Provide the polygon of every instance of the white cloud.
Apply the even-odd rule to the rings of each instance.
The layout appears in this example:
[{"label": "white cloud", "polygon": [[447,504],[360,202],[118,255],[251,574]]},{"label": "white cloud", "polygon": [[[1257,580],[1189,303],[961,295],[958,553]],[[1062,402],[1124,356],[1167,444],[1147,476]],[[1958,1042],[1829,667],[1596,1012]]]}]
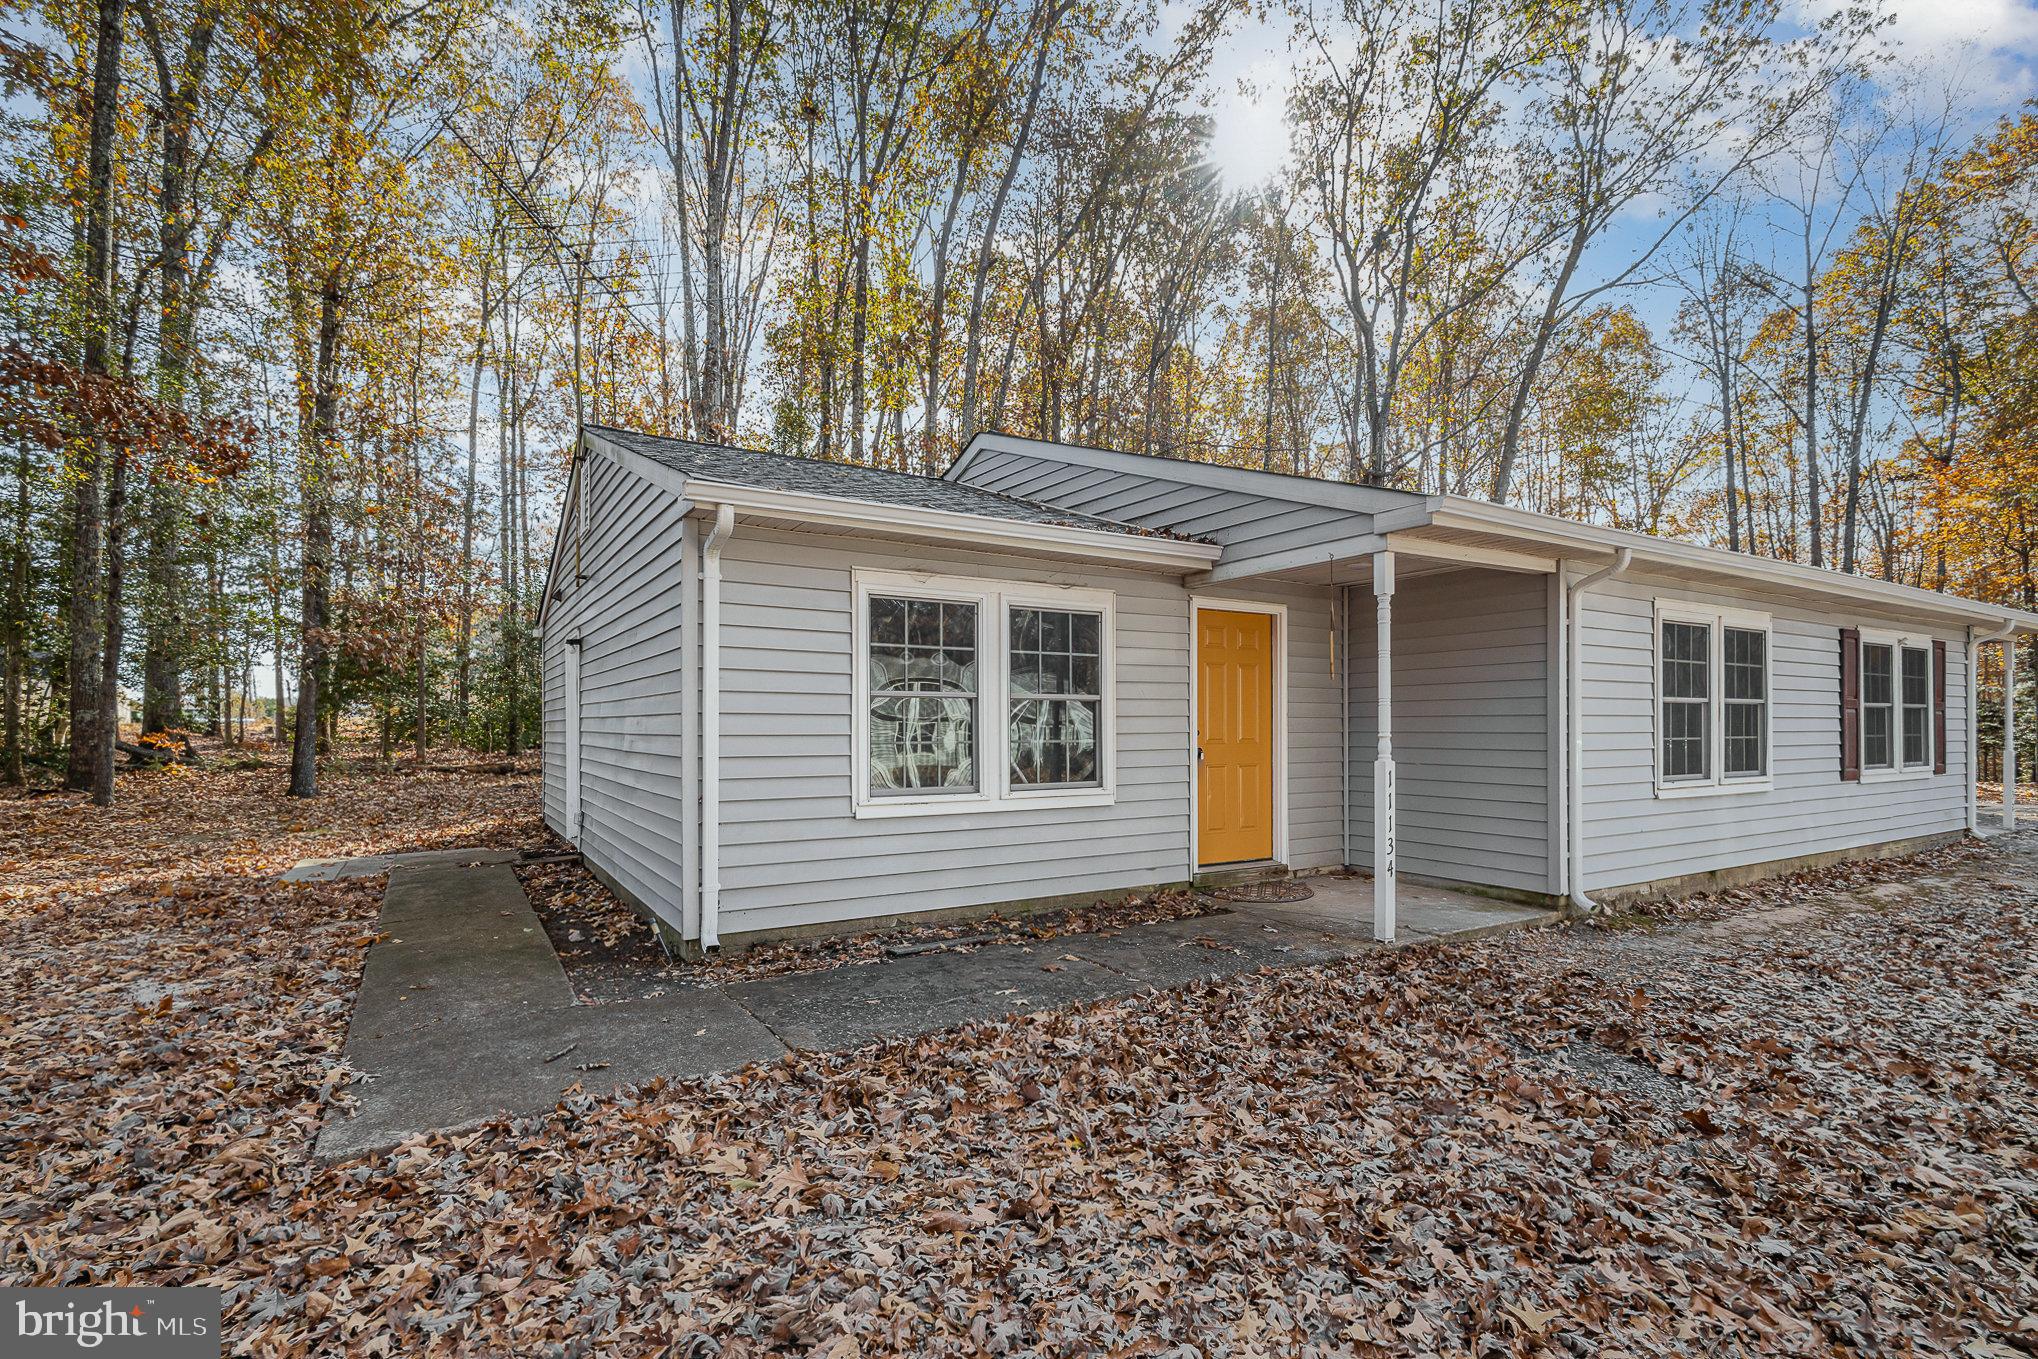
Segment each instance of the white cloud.
[{"label": "white cloud", "polygon": [[[1877,34],[1877,47],[1894,60],[1900,73],[1951,93],[1961,103],[1995,105],[2013,104],[2038,91],[2038,0],[1883,0],[1887,22]],[[1839,0],[1799,0],[1798,15],[1807,25],[1834,12]]]}]

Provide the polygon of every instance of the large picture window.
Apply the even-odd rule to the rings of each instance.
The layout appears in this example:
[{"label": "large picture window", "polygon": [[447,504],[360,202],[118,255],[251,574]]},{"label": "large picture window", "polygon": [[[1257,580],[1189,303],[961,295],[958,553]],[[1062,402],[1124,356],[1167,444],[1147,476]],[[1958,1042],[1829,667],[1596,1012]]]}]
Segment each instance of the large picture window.
[{"label": "large picture window", "polygon": [[1673,796],[1750,790],[1770,785],[1770,625],[1767,616],[1691,605],[1678,601],[1659,601],[1657,613],[1657,787],[1660,796]]},{"label": "large picture window", "polygon": [[985,810],[1044,803],[1092,805],[1112,800],[1111,703],[1113,600],[1107,592],[883,572],[857,572],[854,804],[859,817]]}]

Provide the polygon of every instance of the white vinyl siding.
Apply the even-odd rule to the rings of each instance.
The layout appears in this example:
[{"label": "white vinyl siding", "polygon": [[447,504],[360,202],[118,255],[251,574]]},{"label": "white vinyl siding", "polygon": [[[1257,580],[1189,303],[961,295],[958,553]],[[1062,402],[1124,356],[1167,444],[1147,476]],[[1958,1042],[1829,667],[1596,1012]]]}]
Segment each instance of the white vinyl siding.
[{"label": "white vinyl siding", "polygon": [[581,809],[577,843],[588,863],[622,888],[632,901],[678,927],[682,918],[688,788],[683,712],[686,678],[682,639],[682,598],[687,588],[682,552],[682,523],[676,499],[595,451],[580,466],[589,524],[580,580],[549,604],[543,634],[545,821],[558,834],[572,840],[564,788],[566,638],[580,637]]},{"label": "white vinyl siding", "polygon": [[[1433,879],[1540,893],[1552,891],[1550,801],[1552,723],[1550,581],[1547,576],[1483,569],[1402,577],[1393,602],[1393,743],[1397,766],[1398,827],[1397,859],[1400,872]],[[1351,589],[1351,667],[1352,853],[1357,866],[1372,866],[1372,774],[1376,737],[1375,600],[1364,585]]]},{"label": "white vinyl siding", "polygon": [[[1585,887],[1589,892],[1639,886],[1686,875],[1959,831],[1966,825],[1966,686],[1963,630],[1904,627],[1905,635],[1928,648],[1933,637],[1948,641],[1948,775],[1851,782],[1840,779],[1840,629],[1863,621],[1781,593],[1716,588],[1635,573],[1594,588],[1583,608]],[[1655,725],[1654,639],[1661,599],[1675,599],[1695,609],[1761,610],[1769,615],[1769,784],[1732,797],[1665,798],[1654,783],[1651,733]]]},{"label": "white vinyl siding", "polygon": [[[723,557],[721,928],[722,935],[1179,882],[1188,876],[1187,595],[1177,578],[1096,565],[745,525],[730,540]],[[1028,604],[1057,587],[1108,591],[1112,600],[1116,723],[1104,758],[1115,788],[1103,806],[1096,788],[1021,790],[1008,803],[982,804],[941,815],[858,816],[854,800],[855,605],[857,573],[878,575],[893,592],[901,575],[977,580]],[[987,718],[1002,685],[983,682]],[[985,771],[1004,757],[986,750]]]}]

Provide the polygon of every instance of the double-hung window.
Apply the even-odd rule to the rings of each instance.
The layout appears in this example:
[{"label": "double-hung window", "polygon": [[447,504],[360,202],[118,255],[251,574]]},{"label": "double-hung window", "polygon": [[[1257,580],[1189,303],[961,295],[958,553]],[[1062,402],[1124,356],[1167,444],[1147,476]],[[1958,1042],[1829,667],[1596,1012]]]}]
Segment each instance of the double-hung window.
[{"label": "double-hung window", "polygon": [[1038,803],[1097,805],[1113,800],[1111,675],[1114,601],[1107,592],[862,570],[855,574],[854,803],[859,817],[993,810]]},{"label": "double-hung window", "polygon": [[1859,765],[1863,776],[1883,778],[1932,773],[1937,763],[1937,715],[1935,711],[1935,659],[1931,642],[1898,634],[1863,631],[1859,643]]},{"label": "double-hung window", "polygon": [[1771,627],[1768,616],[1659,600],[1656,621],[1657,726],[1657,791],[1662,797],[1751,790],[1770,786]]}]

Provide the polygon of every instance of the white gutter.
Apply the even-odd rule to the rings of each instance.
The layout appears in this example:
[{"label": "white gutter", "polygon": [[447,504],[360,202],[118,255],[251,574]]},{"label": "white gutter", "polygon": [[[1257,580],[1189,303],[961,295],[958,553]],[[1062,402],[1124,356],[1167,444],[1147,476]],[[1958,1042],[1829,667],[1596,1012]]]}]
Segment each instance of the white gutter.
[{"label": "white gutter", "polygon": [[1611,529],[1456,496],[1432,497],[1427,527],[1499,536],[1544,545],[1557,551],[1630,552],[1639,562],[1810,592],[1856,604],[1877,604],[1894,611],[1994,625],[2008,619],[2023,629],[2038,629],[2038,615],[1925,589],[1793,563],[1662,539],[1628,530]]},{"label": "white gutter", "polygon": [[723,548],[735,530],[735,506],[724,502],[717,507],[713,528],[703,545],[701,557],[702,585],[701,813],[700,860],[700,946],[704,954],[719,950],[719,763],[721,562]]},{"label": "white gutter", "polygon": [[1584,854],[1583,778],[1584,746],[1582,727],[1582,630],[1579,608],[1583,595],[1592,587],[1625,571],[1632,562],[1632,550],[1621,548],[1614,562],[1566,586],[1564,618],[1566,654],[1568,752],[1565,805],[1568,898],[1572,907],[1588,916],[1598,909],[1597,904],[1585,894],[1582,881]]}]

